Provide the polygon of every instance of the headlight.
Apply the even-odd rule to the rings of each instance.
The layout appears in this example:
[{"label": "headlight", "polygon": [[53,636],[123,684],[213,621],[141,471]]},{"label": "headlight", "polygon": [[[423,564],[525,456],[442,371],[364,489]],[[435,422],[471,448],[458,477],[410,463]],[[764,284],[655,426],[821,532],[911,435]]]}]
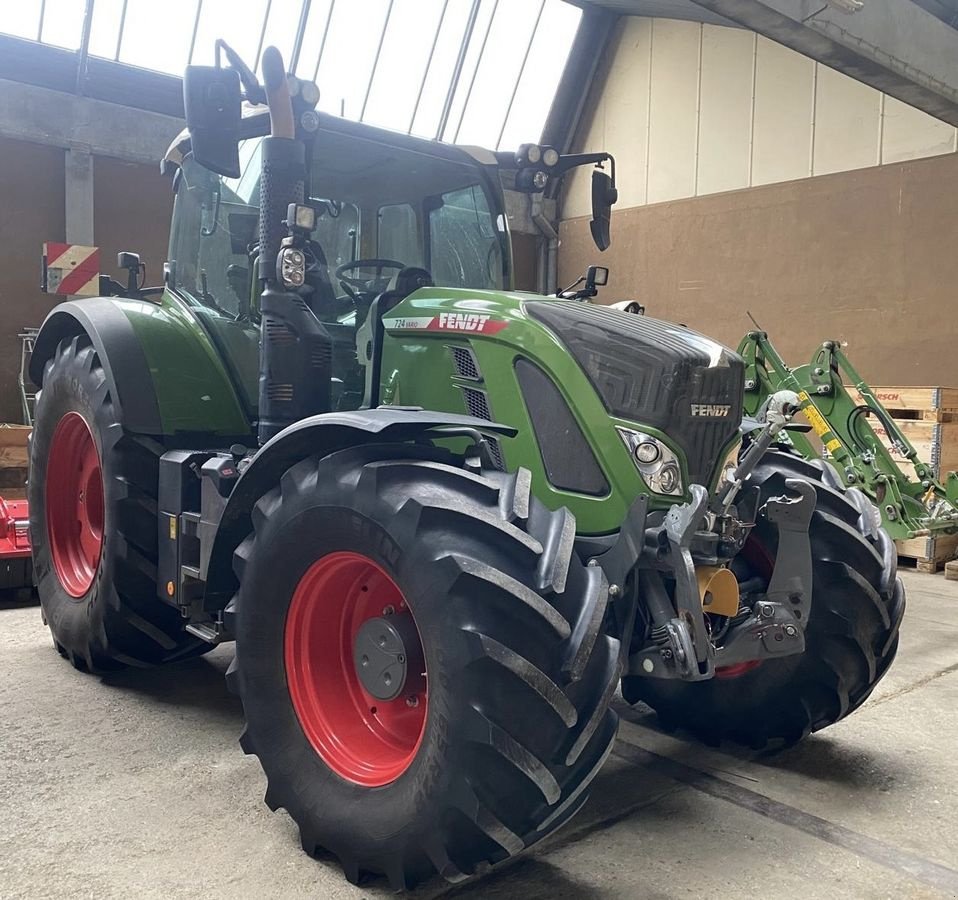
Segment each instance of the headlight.
[{"label": "headlight", "polygon": [[300,81],[300,93],[303,100],[309,107],[315,107],[320,99],[320,91],[318,87],[314,82],[306,81]]},{"label": "headlight", "polygon": [[664,493],[674,493],[680,482],[680,476],[678,466],[672,463],[663,466],[659,474],[659,483]]},{"label": "headlight", "polygon": [[657,442],[653,441],[642,441],[636,447],[634,451],[634,456],[637,462],[641,464],[649,464],[658,460],[661,454],[661,451]]},{"label": "headlight", "polygon": [[635,464],[647,485],[655,493],[669,495],[681,495],[683,491],[680,463],[674,452],[663,442],[651,435],[618,426],[615,427],[629,451]]},{"label": "headlight", "polygon": [[542,157],[542,150],[540,146],[536,144],[524,144],[519,147],[517,154],[517,162],[520,166],[530,164],[534,165],[539,163]]},{"label": "headlight", "polygon": [[553,167],[558,163],[560,155],[556,149],[552,147],[543,148],[542,157],[543,164],[549,167]]}]

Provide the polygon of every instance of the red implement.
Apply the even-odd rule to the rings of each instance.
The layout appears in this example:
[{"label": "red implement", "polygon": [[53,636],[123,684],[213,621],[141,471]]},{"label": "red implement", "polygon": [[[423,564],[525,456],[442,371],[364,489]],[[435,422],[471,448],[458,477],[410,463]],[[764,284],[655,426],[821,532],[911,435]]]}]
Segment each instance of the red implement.
[{"label": "red implement", "polygon": [[29,532],[28,502],[24,500],[5,500],[0,497],[0,591],[13,590],[32,587],[32,553]]}]

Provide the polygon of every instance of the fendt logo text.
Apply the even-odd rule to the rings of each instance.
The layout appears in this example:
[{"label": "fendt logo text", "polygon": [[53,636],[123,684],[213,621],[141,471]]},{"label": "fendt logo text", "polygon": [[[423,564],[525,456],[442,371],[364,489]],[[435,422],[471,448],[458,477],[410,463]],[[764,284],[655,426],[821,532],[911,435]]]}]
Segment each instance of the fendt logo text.
[{"label": "fendt logo text", "polygon": [[422,330],[432,332],[468,332],[495,335],[507,326],[507,320],[493,317],[489,314],[477,313],[442,312],[437,315],[417,316],[405,316],[393,318],[383,318],[383,324],[388,330],[395,331]]},{"label": "fendt logo text", "polygon": [[704,417],[727,417],[731,410],[731,406],[727,404],[699,404],[691,403],[691,416]]},{"label": "fendt logo text", "polygon": [[487,322],[488,322],[491,316],[485,314],[447,313],[440,313],[438,327],[443,330],[474,331],[483,331]]}]

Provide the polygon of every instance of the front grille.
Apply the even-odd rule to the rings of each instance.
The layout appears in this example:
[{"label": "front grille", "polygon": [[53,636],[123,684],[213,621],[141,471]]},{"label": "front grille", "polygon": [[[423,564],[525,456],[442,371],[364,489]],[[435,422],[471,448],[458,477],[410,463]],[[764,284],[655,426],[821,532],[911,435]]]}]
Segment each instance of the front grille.
[{"label": "front grille", "polygon": [[533,301],[524,305],[529,314],[556,334],[579,364],[611,415],[662,430],[683,450],[692,482],[708,484],[722,448],[734,438],[743,414],[744,362],[737,354],[701,334],[675,324],[597,306],[563,301]]},{"label": "front grille", "polygon": [[469,414],[477,418],[491,421],[492,419],[489,406],[485,392],[474,388],[461,387],[465,402]]},{"label": "front grille", "polygon": [[608,494],[609,485],[589,444],[572,412],[552,378],[530,361],[520,358],[515,363],[515,370],[521,393],[527,409],[549,483],[560,489],[596,496]]},{"label": "front grille", "polygon": [[481,374],[475,357],[471,349],[465,347],[453,346],[449,348],[452,354],[454,366],[458,377],[471,380],[478,381],[482,380]]},{"label": "front grille", "polygon": [[496,438],[487,436],[486,441],[491,453],[495,467],[501,471],[505,471],[505,466],[500,444]]}]

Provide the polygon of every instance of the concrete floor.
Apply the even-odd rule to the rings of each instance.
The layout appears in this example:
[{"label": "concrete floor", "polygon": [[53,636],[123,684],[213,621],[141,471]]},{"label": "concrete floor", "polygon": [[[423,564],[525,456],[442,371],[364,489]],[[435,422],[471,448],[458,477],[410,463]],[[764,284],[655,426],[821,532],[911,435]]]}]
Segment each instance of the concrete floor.
[{"label": "concrete floor", "polygon": [[[898,661],[860,712],[793,749],[772,754],[730,748],[709,750],[660,733],[649,711],[625,710],[619,743],[577,820],[534,851],[480,880],[452,888],[436,880],[416,890],[414,897],[548,898],[785,897],[817,898],[958,897],[958,584],[936,576],[905,573],[909,602]],[[229,647],[180,666],[97,679],[74,671],[57,656],[35,606],[0,605],[0,898],[183,898],[384,898],[391,894],[383,881],[352,887],[333,864],[310,860],[300,851],[294,828],[285,814],[271,814],[262,802],[264,779],[255,759],[244,757],[236,744],[242,713],[221,678],[230,660]]]}]

